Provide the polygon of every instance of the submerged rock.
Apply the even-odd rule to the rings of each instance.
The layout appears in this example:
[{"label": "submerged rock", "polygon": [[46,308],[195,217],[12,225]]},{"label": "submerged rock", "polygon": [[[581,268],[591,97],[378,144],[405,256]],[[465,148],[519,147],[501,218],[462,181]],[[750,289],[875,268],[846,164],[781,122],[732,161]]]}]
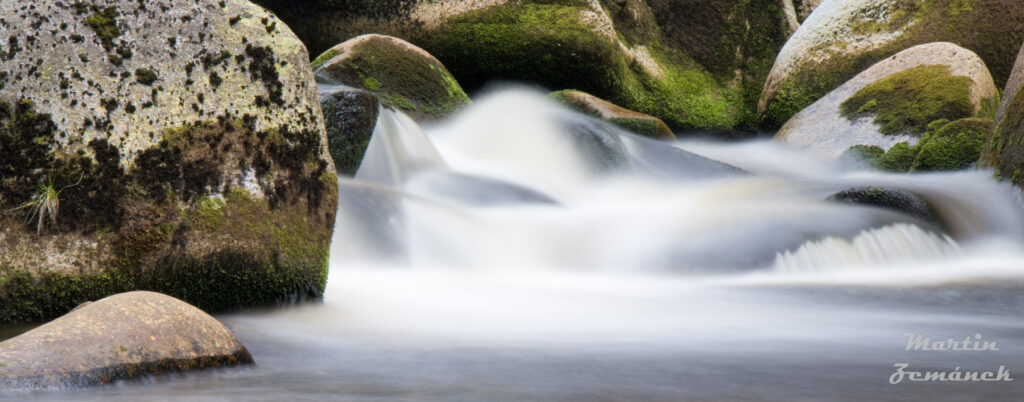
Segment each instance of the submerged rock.
[{"label": "submerged rock", "polygon": [[931,122],[942,119],[947,121],[974,117],[991,118],[998,96],[991,77],[983,61],[972,52],[950,43],[932,43],[908,49],[869,68],[799,113],[786,123],[774,138],[792,146],[807,148],[825,155],[838,156],[853,146],[878,146],[887,150],[902,141],[911,146],[917,144]]},{"label": "submerged rock", "polygon": [[620,107],[616,105],[581,91],[573,90],[564,90],[550,94],[552,98],[582,113],[597,117],[637,134],[667,140],[676,140],[675,135],[661,119]]},{"label": "submerged rock", "polygon": [[344,85],[369,91],[379,98],[383,105],[401,110],[418,120],[438,120],[444,118],[470,102],[469,98],[444,65],[426,51],[401,39],[382,35],[371,34],[357,37],[336,45],[322,54],[313,61],[317,81],[323,84]]},{"label": "submerged rock", "polygon": [[0,55],[0,246],[0,322],[43,320],[59,316],[81,302],[132,289],[153,289],[178,297],[207,310],[223,310],[319,295],[326,282],[326,264],[337,201],[335,172],[328,150],[318,96],[305,47],[273,14],[244,0],[111,0],[100,3],[6,0],[0,3],[4,40]]},{"label": "submerged rock", "polygon": [[293,25],[311,48],[318,51],[366,32],[386,33],[407,40],[437,56],[467,90],[477,90],[494,81],[530,82],[549,88],[576,88],[632,110],[658,117],[674,129],[707,129],[720,131],[757,126],[755,106],[772,61],[788,35],[780,0],[698,0],[550,1],[528,0],[435,1],[425,0],[366,2],[318,2],[258,0]]},{"label": "submerged rock", "polygon": [[863,0],[826,0],[820,4],[782,48],[768,77],[759,105],[759,111],[764,117],[766,126],[779,127],[797,113],[849,80],[868,67],[899,52],[920,44],[947,41],[977,53],[991,71],[996,83],[1002,85],[1010,74],[1016,52],[1024,38],[1024,9],[1017,0],[974,0],[970,1],[948,0],[923,1]]},{"label": "submerged rock", "polygon": [[232,332],[214,318],[200,310],[172,297],[152,292],[137,291],[115,295],[99,301],[85,304],[57,319],[18,336],[0,343],[0,390],[20,391],[88,386],[148,375],[195,370],[217,367],[253,364],[253,358]]},{"label": "submerged rock", "polygon": [[326,127],[330,153],[335,163],[338,173],[349,176],[354,175],[359,167],[373,133],[380,111],[380,106],[377,97],[367,91],[345,86],[320,85],[320,100]]},{"label": "submerged rock", "polygon": [[827,197],[829,201],[878,207],[888,209],[909,215],[925,222],[938,225],[940,222],[935,211],[925,200],[913,193],[904,190],[868,187],[845,190]]}]

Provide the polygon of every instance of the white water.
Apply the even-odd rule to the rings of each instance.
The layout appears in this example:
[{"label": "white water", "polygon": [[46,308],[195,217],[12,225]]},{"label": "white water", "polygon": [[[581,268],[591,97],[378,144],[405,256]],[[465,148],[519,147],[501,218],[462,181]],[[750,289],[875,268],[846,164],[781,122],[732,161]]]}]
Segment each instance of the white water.
[{"label": "white water", "polygon": [[[507,90],[485,97],[447,123],[421,130],[399,112],[383,111],[363,167],[354,179],[343,179],[325,303],[291,309],[222,316],[254,354],[258,367],[68,395],[68,399],[137,400],[199,399],[420,400],[1016,400],[1024,381],[1004,384],[943,384],[897,387],[887,384],[893,363],[905,361],[935,369],[1008,367],[1015,372],[1024,370],[1023,257],[1024,223],[1019,192],[979,171],[910,176],[848,171],[845,167],[768,142],[668,144],[644,139],[567,111],[530,91]],[[895,211],[826,201],[836,191],[865,186],[904,189],[929,202],[942,222],[934,225]],[[999,342],[1000,353],[947,355],[903,351],[908,331],[944,338],[980,333]]]}]

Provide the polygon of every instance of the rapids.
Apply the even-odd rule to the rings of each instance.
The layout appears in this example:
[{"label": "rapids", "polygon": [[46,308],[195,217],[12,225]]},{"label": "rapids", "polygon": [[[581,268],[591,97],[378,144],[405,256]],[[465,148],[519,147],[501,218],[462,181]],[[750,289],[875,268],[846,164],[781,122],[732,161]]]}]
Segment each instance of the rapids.
[{"label": "rapids", "polygon": [[[529,90],[511,88],[487,95],[449,121],[423,128],[398,111],[383,109],[360,172],[339,182],[341,194],[325,303],[218,316],[236,331],[258,362],[256,367],[122,383],[96,389],[28,396],[44,399],[93,400],[214,400],[226,396],[243,400],[695,400],[797,401],[802,400],[995,400],[1021,395],[1024,380],[1002,383],[888,383],[896,362],[933,370],[1024,370],[1024,249],[1024,210],[1019,191],[982,171],[903,175],[852,170],[828,159],[766,141],[727,143],[699,140],[667,143],[636,136],[603,122],[574,113]],[[938,221],[926,222],[893,210],[827,201],[836,192],[865,187],[902,189],[916,194],[933,208]],[[941,339],[980,335],[999,344],[999,351],[954,353],[904,350],[909,332]]]}]

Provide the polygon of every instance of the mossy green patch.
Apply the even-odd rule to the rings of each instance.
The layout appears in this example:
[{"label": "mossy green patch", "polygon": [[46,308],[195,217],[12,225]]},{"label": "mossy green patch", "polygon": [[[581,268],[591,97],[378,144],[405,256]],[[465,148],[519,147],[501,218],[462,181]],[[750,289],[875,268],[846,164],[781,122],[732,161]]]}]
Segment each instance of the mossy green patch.
[{"label": "mossy green patch", "polygon": [[993,123],[990,119],[967,118],[951,122],[944,119],[936,121],[928,125],[928,130],[920,141],[911,147],[907,142],[898,143],[882,154],[882,148],[875,146],[855,146],[844,152],[844,157],[858,156],[871,166],[880,170],[895,172],[917,172],[958,170],[968,168],[978,160],[986,138],[991,130]]},{"label": "mossy green patch", "polygon": [[332,59],[340,54],[340,52],[334,49],[330,49],[317,57],[311,62],[311,66],[314,71],[318,69]]},{"label": "mossy green patch", "polygon": [[955,120],[972,116],[975,112],[970,97],[970,88],[973,82],[969,77],[953,76],[948,67],[935,65],[916,67],[896,73],[875,82],[863,88],[840,105],[841,114],[845,117],[852,119],[868,113],[876,115],[874,120],[883,134],[924,133],[930,122],[940,119]]},{"label": "mossy green patch", "polygon": [[742,108],[740,91],[725,85],[717,78],[683,53],[657,42],[647,43],[647,51],[662,71],[654,74],[622,50],[614,40],[601,34],[585,22],[581,15],[590,9],[582,2],[551,2],[528,1],[512,3],[466,13],[445,22],[440,29],[424,34],[421,41],[426,49],[443,61],[466,88],[479,88],[492,81],[525,81],[552,88],[574,87],[629,109],[662,118],[670,126],[678,128],[728,130],[738,125]]},{"label": "mossy green patch", "polygon": [[469,98],[445,67],[432,58],[424,55],[418,50],[391,38],[383,37],[364,37],[357,39],[347,53],[349,57],[338,63],[324,65],[320,70],[322,75],[354,87],[365,89],[377,94],[383,104],[412,112],[414,116],[438,119],[447,116],[469,102]]},{"label": "mossy green patch", "polygon": [[993,122],[990,120],[969,118],[956,121],[948,124],[926,135],[918,146],[920,150],[914,168],[917,171],[957,170],[966,168],[978,161],[984,143],[992,129]]},{"label": "mossy green patch", "polygon": [[[1014,28],[1024,26],[1024,11],[1017,0],[902,0],[886,4],[893,14],[900,14],[889,18],[885,31],[903,29],[903,33],[879,47],[848,53],[842,49],[843,42],[832,43],[809,51],[823,53],[815,61],[804,63],[780,84],[776,95],[767,99],[764,124],[766,128],[779,128],[794,115],[869,67],[901,51],[917,45],[936,42],[950,42],[977,53],[989,69],[998,88],[1007,81],[1024,37],[1024,31]],[[990,117],[979,113],[978,117]],[[788,91],[788,96],[784,96],[783,91]]]}]

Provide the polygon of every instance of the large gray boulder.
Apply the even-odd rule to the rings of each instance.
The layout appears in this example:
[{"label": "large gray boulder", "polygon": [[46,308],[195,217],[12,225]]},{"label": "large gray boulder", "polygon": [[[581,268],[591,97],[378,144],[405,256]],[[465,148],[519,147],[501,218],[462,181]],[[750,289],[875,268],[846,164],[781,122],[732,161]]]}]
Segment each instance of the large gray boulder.
[{"label": "large gray boulder", "polygon": [[0,391],[22,391],[87,386],[148,375],[254,363],[251,355],[232,332],[210,315],[177,299],[157,293],[138,291],[115,295],[96,302],[88,302],[68,314],[0,344]]},{"label": "large gray boulder", "polygon": [[824,155],[837,157],[851,147],[860,145],[875,146],[887,149],[898,143],[916,144],[932,121],[943,119],[950,121],[972,117],[991,117],[999,96],[984,62],[973,52],[950,43],[933,43],[913,47],[872,66],[796,115],[782,127],[774,139],[792,146],[809,149]]},{"label": "large gray boulder", "polygon": [[795,114],[849,80],[872,65],[901,51],[917,45],[935,42],[950,42],[977,53],[989,68],[997,84],[1002,85],[1008,78],[1017,50],[1024,39],[1024,9],[1017,0],[981,0],[963,1],[823,0],[789,39],[778,55],[765,84],[758,108],[767,126],[779,127]]},{"label": "large gray boulder", "polygon": [[269,12],[244,0],[113,0],[98,2],[3,0],[0,7],[4,44],[0,52],[0,231],[0,321],[38,321],[58,316],[82,301],[137,288],[157,289],[206,309],[219,310],[318,295],[325,285],[327,257],[336,208],[337,186],[308,54],[297,37]]}]

